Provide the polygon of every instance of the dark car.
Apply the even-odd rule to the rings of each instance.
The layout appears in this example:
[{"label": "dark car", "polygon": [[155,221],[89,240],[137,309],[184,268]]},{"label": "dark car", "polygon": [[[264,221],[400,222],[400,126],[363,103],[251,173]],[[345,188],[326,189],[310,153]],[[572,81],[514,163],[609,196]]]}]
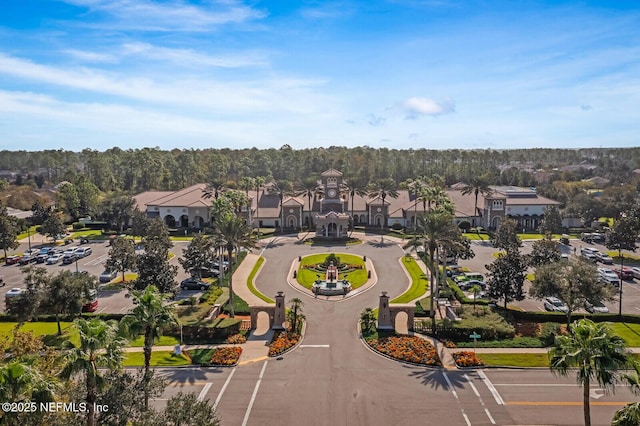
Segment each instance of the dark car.
[{"label": "dark car", "polygon": [[63,265],[64,264],[70,264],[74,262],[78,259],[78,256],[75,254],[65,254],[62,260]]},{"label": "dark car", "polygon": [[188,278],[182,281],[180,286],[182,290],[206,290],[210,288],[211,284],[197,279],[192,277],[193,278]]},{"label": "dark car", "polygon": [[89,239],[85,237],[84,237],[80,239],[79,243],[82,244],[87,244],[89,243]]},{"label": "dark car", "polygon": [[19,260],[19,264],[22,265],[28,265],[29,263],[33,263],[37,261],[37,256],[35,255],[25,255]]},{"label": "dark car", "polygon": [[49,254],[45,253],[39,253],[36,257],[36,263],[45,263],[48,258],[49,258]]},{"label": "dark car", "polygon": [[220,273],[217,269],[202,268],[198,270],[194,269],[190,270],[192,277],[211,278],[215,278],[219,277]]}]

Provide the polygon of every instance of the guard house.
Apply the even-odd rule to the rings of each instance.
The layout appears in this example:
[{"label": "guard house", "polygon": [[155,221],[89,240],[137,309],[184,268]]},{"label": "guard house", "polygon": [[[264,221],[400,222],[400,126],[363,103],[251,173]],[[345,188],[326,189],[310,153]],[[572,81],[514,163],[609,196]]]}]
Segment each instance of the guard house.
[{"label": "guard house", "polygon": [[315,216],[316,224],[316,237],[327,238],[345,238],[348,236],[349,220],[349,215],[332,211],[326,214],[319,214]]}]

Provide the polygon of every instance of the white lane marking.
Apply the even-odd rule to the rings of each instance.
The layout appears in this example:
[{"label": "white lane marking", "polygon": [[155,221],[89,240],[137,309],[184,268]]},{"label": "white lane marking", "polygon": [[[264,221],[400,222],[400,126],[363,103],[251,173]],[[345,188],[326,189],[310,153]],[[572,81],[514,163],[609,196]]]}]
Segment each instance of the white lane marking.
[{"label": "white lane marking", "polygon": [[472,426],[472,425],[468,417],[464,411],[462,412],[463,418],[464,418],[467,425],[468,426]]},{"label": "white lane marking", "polygon": [[213,406],[214,411],[217,407],[229,383],[236,370],[235,366],[231,372],[220,391],[213,405]]},{"label": "white lane marking", "polygon": [[498,405],[504,405],[504,402],[502,398],[497,390],[489,379],[482,370],[479,370],[478,373],[479,376],[483,381],[492,394],[495,400]]},{"label": "white lane marking", "polygon": [[532,384],[520,383],[507,383],[503,384],[493,384],[493,386],[512,386],[516,387],[521,386],[531,387],[535,386],[544,387],[581,387],[581,385],[575,384],[544,384],[536,383]]},{"label": "white lane marking", "polygon": [[480,398],[480,395],[477,389],[467,374],[464,375],[464,376],[467,380],[470,386],[474,392],[477,397]]},{"label": "white lane marking", "polygon": [[198,401],[202,401],[208,392],[212,385],[212,383],[207,383],[202,390],[199,395],[197,399]]},{"label": "white lane marking", "polygon": [[260,373],[259,378],[254,389],[252,396],[243,420],[242,426],[246,426],[248,422],[250,413],[256,397],[263,376],[267,365],[268,361],[265,361],[262,369]]},{"label": "white lane marking", "polygon": [[486,408],[484,408],[484,410],[485,412],[492,424],[496,424],[496,423],[492,417],[488,409]]},{"label": "white lane marking", "polygon": [[328,344],[319,344],[315,345],[309,344],[307,345],[301,345],[298,347],[303,348],[328,348],[331,346]]},{"label": "white lane marking", "polygon": [[458,399],[458,397],[457,393],[454,388],[450,380],[446,374],[446,373],[443,372],[443,375],[447,384],[451,390],[452,393],[455,398]]}]

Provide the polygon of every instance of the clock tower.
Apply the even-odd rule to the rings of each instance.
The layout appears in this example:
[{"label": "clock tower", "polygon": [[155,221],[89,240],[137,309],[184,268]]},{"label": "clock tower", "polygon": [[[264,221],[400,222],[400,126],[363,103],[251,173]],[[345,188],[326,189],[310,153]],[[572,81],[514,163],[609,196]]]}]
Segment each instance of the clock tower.
[{"label": "clock tower", "polygon": [[329,169],[321,174],[321,179],[324,195],[324,197],[321,203],[321,212],[336,211],[334,212],[344,213],[344,202],[341,196],[341,190],[343,182],[343,175],[340,171],[333,169]]}]

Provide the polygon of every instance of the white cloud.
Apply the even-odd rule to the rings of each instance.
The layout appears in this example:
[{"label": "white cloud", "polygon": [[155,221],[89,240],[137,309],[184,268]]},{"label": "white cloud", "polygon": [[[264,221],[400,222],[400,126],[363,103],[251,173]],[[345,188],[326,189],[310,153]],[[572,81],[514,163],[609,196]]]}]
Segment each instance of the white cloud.
[{"label": "white cloud", "polygon": [[226,1],[208,2],[206,7],[188,4],[180,0],[173,0],[161,3],[148,0],[63,0],[70,4],[88,8],[93,13],[102,13],[113,18],[115,22],[105,22],[94,25],[146,31],[199,31],[226,24],[239,24],[266,17],[265,13],[234,1]]},{"label": "white cloud", "polygon": [[398,105],[399,109],[404,113],[406,119],[411,119],[411,120],[419,118],[423,116],[438,116],[455,112],[455,105],[452,99],[446,99],[439,101],[426,98],[412,97],[402,102]]},{"label": "white cloud", "polygon": [[106,53],[100,53],[88,51],[73,49],[63,49],[62,52],[76,59],[80,60],[84,62],[103,63],[116,63],[118,60],[116,56]]}]

